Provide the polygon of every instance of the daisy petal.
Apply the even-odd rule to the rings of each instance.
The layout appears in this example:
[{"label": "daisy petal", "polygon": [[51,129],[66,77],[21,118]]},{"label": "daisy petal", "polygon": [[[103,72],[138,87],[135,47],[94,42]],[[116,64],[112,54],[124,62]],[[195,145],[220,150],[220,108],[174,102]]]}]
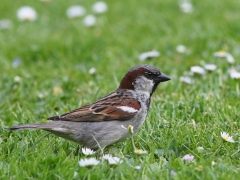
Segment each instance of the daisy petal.
[{"label": "daisy petal", "polygon": [[99,161],[95,158],[87,158],[89,159],[85,158],[85,159],[81,159],[79,162],[79,166],[83,167],[90,166],[95,166],[99,164],[101,162]]},{"label": "daisy petal", "polygon": [[17,12],[17,16],[20,21],[33,21],[37,19],[37,14],[35,10],[36,9],[31,8],[33,7],[28,6],[24,6],[20,8]]},{"label": "daisy petal", "polygon": [[190,154],[187,154],[183,156],[182,159],[183,161],[192,162],[194,160],[194,156]]},{"label": "daisy petal", "polygon": [[82,148],[82,153],[85,155],[91,155],[95,153],[95,151],[94,151],[89,148]]},{"label": "daisy petal", "polygon": [[228,133],[224,132],[219,133],[221,134],[221,136],[225,141],[233,143],[235,142],[232,136],[231,137]]}]

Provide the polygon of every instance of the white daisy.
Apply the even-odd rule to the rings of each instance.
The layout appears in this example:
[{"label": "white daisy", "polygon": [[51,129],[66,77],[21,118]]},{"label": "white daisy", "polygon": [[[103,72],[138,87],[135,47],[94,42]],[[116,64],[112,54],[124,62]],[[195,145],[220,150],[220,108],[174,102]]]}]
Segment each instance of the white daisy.
[{"label": "white daisy", "polygon": [[188,84],[192,84],[195,82],[188,76],[181,76],[180,78],[180,82],[183,82]]},{"label": "white daisy", "polygon": [[213,166],[217,164],[215,161],[212,161],[211,164]]},{"label": "white daisy", "polygon": [[194,160],[194,156],[189,154],[187,154],[183,156],[182,159],[184,161],[192,162]]},{"label": "white daisy", "polygon": [[180,0],[179,3],[180,10],[185,13],[191,13],[193,10],[193,6],[190,0]]},{"label": "white daisy", "polygon": [[94,26],[96,23],[96,17],[92,15],[88,15],[84,18],[83,22],[83,26],[84,25],[88,27]]},{"label": "white daisy", "polygon": [[139,149],[134,149],[134,153],[137,154],[147,154],[149,153],[145,150]]},{"label": "white daisy", "polygon": [[222,50],[221,50],[217,52],[214,52],[213,56],[214,55],[216,57],[220,57],[221,58],[226,57],[228,53],[226,51]]},{"label": "white daisy", "polygon": [[124,161],[120,159],[120,158],[112,156],[111,154],[106,154],[101,158],[108,161],[108,163],[112,165],[116,164],[120,164]]},{"label": "white daisy", "polygon": [[151,51],[142,53],[139,55],[139,59],[140,61],[144,61],[144,60],[156,57],[159,57],[160,55],[160,53],[158,51],[154,50]]},{"label": "white daisy", "polygon": [[239,72],[234,69],[231,69],[227,72],[229,72],[231,78],[234,79],[240,79],[240,72]]},{"label": "white daisy", "polygon": [[190,71],[196,74],[204,75],[205,73],[205,72],[204,68],[203,68],[199,66],[192,66],[190,69]]},{"label": "white daisy", "polygon": [[83,6],[75,5],[73,6],[72,6],[68,8],[66,13],[69,18],[73,18],[80,17],[84,15],[85,15],[86,11],[84,7]]},{"label": "white daisy", "polygon": [[91,155],[95,153],[95,151],[94,151],[89,148],[82,148],[82,153],[85,155]]},{"label": "white daisy", "polygon": [[227,61],[228,63],[233,64],[235,61],[234,57],[230,54],[228,53],[227,57],[226,55]]},{"label": "white daisy", "polygon": [[14,82],[20,82],[21,80],[21,78],[19,76],[15,76],[14,78]]},{"label": "white daisy", "polygon": [[135,166],[134,169],[138,170],[142,169],[141,168],[140,164],[139,166]]},{"label": "white daisy", "polygon": [[109,164],[112,165],[116,164],[120,164],[124,161],[117,157],[110,157],[107,159]]},{"label": "white daisy", "polygon": [[96,69],[93,67],[89,69],[89,74],[93,75],[94,74],[96,73]]},{"label": "white daisy", "polygon": [[31,8],[33,7],[28,6],[25,6],[21,7],[19,10],[18,8],[17,15],[18,19],[21,21],[33,21],[37,19],[37,14],[35,10],[36,9]]},{"label": "white daisy", "polygon": [[234,64],[235,60],[233,56],[229,53],[223,50],[219,50],[221,51],[216,52],[215,51],[213,55],[216,57],[222,58],[226,58],[228,63],[232,64],[233,62]]},{"label": "white daisy", "polygon": [[204,69],[208,70],[209,71],[215,71],[217,68],[218,67],[214,64],[206,64],[205,66],[204,64]]},{"label": "white daisy", "polygon": [[90,166],[95,166],[99,164],[101,162],[99,161],[95,158],[84,158],[86,159],[81,159],[79,162],[79,166],[83,167]]},{"label": "white daisy", "polygon": [[110,154],[104,154],[102,158],[102,159],[107,160],[109,160],[107,159],[114,157]]},{"label": "white daisy", "polygon": [[232,136],[231,137],[228,133],[224,132],[222,132],[220,133],[222,138],[228,142],[234,143],[235,142]]},{"label": "white daisy", "polygon": [[106,3],[102,1],[101,1],[94,3],[92,7],[92,11],[96,13],[103,13],[107,11],[108,7]]},{"label": "white daisy", "polygon": [[179,45],[176,47],[176,51],[179,53],[185,53],[187,49],[186,48],[184,45]]}]

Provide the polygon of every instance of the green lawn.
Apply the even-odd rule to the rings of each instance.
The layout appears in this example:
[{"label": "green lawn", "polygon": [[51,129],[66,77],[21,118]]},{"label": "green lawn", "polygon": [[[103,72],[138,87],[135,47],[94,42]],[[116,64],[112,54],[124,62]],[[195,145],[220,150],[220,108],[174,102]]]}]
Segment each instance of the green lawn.
[{"label": "green lawn", "polygon": [[[239,18],[240,0],[234,0],[222,1],[212,0],[193,1],[193,13],[185,13],[179,10],[178,0],[156,0],[140,1],[136,0],[122,1],[117,0],[107,1],[108,11],[102,14],[96,14],[97,22],[94,27],[85,27],[82,22],[84,17],[69,19],[66,15],[66,11],[69,6],[77,4],[84,6],[88,14],[92,14],[91,7],[97,1],[54,0],[48,3],[26,0],[18,1],[2,0],[0,7],[0,20],[9,19],[13,25],[8,29],[0,29],[0,179],[127,179],[194,179],[234,180],[240,178],[240,79],[232,79],[227,71],[232,67],[240,72],[240,27]],[[147,155],[138,155],[134,154],[130,138],[105,150],[122,158],[124,163],[112,166],[105,162],[89,168],[79,166],[79,160],[86,157],[80,152],[82,147],[76,144],[42,131],[24,131],[10,132],[3,128],[13,125],[46,121],[47,117],[62,113],[90,103],[115,90],[124,74],[132,67],[141,63],[153,65],[160,68],[164,73],[171,77],[171,81],[161,84],[153,96],[149,115],[144,125],[134,138],[137,147],[148,151]],[[214,64],[218,67],[216,71],[202,75],[191,76],[195,83],[189,84],[181,82],[179,78],[189,72],[191,66],[203,66],[207,64]],[[20,22],[16,15],[17,10],[24,5],[32,6],[37,11],[38,17],[34,22]],[[141,62],[138,57],[142,52],[154,50],[160,51],[161,56]],[[235,63],[231,64],[227,63],[226,59],[214,57],[212,53],[223,50],[231,54],[235,59]],[[231,143],[224,140],[220,137],[220,132],[226,132],[233,136],[235,143]],[[194,155],[194,162],[186,162],[181,159],[186,154]],[[176,52],[176,47],[181,44],[188,48],[186,53]],[[96,74],[92,75],[88,72],[91,67],[96,68]],[[20,63],[14,68],[12,64],[19,57]],[[135,166],[141,166],[140,170],[136,170]],[[199,151],[199,146],[204,149]]]}]

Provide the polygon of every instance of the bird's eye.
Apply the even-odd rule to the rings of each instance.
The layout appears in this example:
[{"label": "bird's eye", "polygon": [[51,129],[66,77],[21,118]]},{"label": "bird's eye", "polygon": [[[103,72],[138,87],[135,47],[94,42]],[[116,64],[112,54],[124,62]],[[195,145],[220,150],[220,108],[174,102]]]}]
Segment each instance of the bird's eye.
[{"label": "bird's eye", "polygon": [[151,72],[146,72],[145,75],[147,78],[153,78],[155,74]]}]

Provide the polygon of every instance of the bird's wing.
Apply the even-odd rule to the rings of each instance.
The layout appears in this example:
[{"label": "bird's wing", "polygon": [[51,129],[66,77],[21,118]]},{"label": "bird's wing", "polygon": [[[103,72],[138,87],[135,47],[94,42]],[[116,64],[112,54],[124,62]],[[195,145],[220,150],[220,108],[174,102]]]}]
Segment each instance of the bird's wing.
[{"label": "bird's wing", "polygon": [[119,120],[119,121],[123,120],[128,120],[134,116],[139,110],[141,107],[141,105],[139,101],[132,97],[131,93],[130,93],[126,91],[116,91],[94,103],[74,110],[70,112],[63,114],[59,116],[49,117],[48,120],[74,121],[79,122],[99,122],[104,121]]}]

